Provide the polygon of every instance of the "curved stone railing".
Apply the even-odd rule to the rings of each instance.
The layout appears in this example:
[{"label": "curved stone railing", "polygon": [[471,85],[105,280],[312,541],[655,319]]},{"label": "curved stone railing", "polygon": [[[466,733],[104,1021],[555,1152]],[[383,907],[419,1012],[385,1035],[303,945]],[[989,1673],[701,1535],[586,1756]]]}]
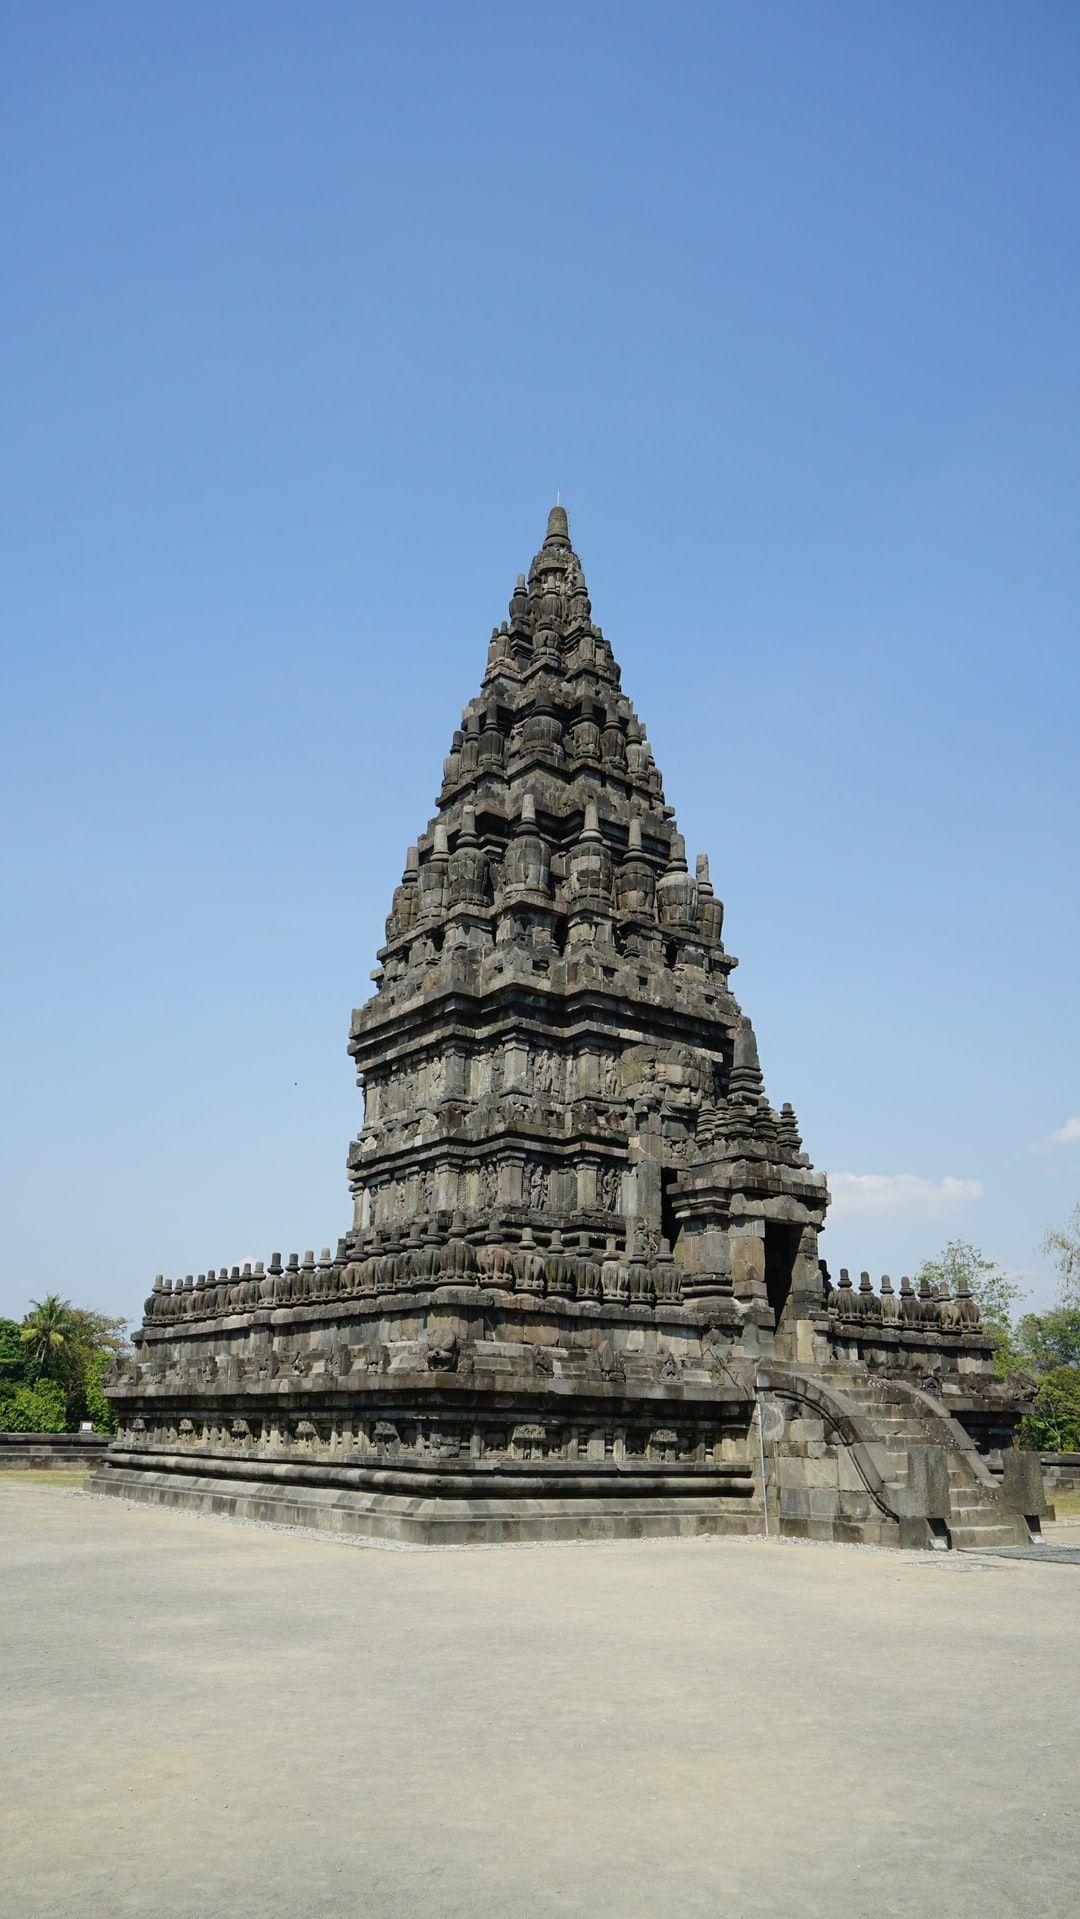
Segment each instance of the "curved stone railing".
[{"label": "curved stone railing", "polygon": [[758,1367],[755,1382],[757,1392],[773,1392],[811,1407],[845,1445],[866,1491],[880,1512],[899,1526],[922,1518],[907,1488],[896,1483],[893,1474],[893,1462],[872,1425],[858,1406],[818,1377],[784,1363],[769,1362]]},{"label": "curved stone railing", "polygon": [[[1049,1512],[1036,1455],[1006,1451],[1001,1472],[993,1472],[970,1435],[937,1396],[901,1379],[852,1375],[853,1400],[839,1386],[785,1364],[766,1363],[758,1368],[756,1387],[812,1407],[842,1442],[872,1501],[899,1525],[901,1545],[947,1545],[955,1528],[963,1539],[971,1527],[996,1530],[999,1539],[1022,1545],[1038,1533],[1040,1516]],[[898,1462],[876,1435],[875,1410],[886,1416],[902,1412],[906,1421],[899,1437],[907,1456],[905,1480],[897,1482]],[[958,1508],[954,1473],[970,1495]],[[896,1435],[895,1416],[889,1425]]]}]

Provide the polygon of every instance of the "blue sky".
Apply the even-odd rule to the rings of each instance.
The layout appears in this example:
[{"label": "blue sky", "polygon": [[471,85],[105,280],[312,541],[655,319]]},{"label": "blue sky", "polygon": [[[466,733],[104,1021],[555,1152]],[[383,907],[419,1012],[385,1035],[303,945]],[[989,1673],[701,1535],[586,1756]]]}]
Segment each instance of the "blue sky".
[{"label": "blue sky", "polygon": [[138,1310],[151,1278],[331,1242],[350,1217],[343,1162],[361,1110],[344,1047],[408,842],[429,816],[457,710],[478,686],[489,634],[561,488],[595,605],[650,734],[691,851],[708,850],[772,1099],[790,1099],[838,1198],[826,1245],[833,1262],[901,1274],[955,1235],[971,1238],[1049,1297],[1038,1238],[1080,1195],[1080,1101],[1077,718],[1080,15],[1071,4],[434,5],[67,5],[4,8],[2,154],[5,179],[3,614],[3,1312],[50,1288],[117,1313]]}]

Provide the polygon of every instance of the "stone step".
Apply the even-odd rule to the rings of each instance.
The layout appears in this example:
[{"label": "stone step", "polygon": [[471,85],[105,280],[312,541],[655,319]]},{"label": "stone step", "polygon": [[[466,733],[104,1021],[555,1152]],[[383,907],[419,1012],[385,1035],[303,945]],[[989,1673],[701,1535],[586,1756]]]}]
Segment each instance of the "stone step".
[{"label": "stone step", "polygon": [[1015,1536],[1015,1528],[1006,1524],[988,1523],[976,1525],[950,1525],[950,1531],[954,1547],[965,1548],[1013,1543]]},{"label": "stone step", "polygon": [[857,1408],[860,1414],[873,1424],[901,1425],[913,1431],[920,1427],[920,1422],[912,1417],[906,1409],[891,1407],[885,1407],[868,1404]]},{"label": "stone step", "polygon": [[891,1423],[901,1423],[913,1430],[917,1428],[921,1429],[925,1422],[923,1416],[906,1406],[872,1401],[858,1401],[858,1410],[873,1421],[887,1421]]},{"label": "stone step", "polygon": [[888,1385],[877,1382],[860,1381],[838,1382],[840,1389],[847,1397],[858,1400],[863,1403],[887,1404],[902,1408],[909,1404],[904,1395],[890,1391]]}]

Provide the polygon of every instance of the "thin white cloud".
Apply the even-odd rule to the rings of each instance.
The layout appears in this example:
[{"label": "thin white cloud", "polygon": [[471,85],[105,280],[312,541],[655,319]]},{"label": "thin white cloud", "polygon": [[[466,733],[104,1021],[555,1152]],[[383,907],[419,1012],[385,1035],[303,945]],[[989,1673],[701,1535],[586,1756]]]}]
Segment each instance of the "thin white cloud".
[{"label": "thin white cloud", "polygon": [[961,1209],[983,1196],[983,1184],[980,1179],[964,1179],[948,1176],[935,1180],[905,1173],[892,1175],[856,1173],[841,1171],[828,1174],[828,1182],[833,1202],[829,1219],[864,1217],[915,1219],[936,1218]]},{"label": "thin white cloud", "polygon": [[1031,1151],[1050,1151],[1059,1146],[1065,1145],[1080,1144],[1080,1116],[1074,1116],[1067,1120],[1064,1125],[1056,1129],[1033,1144]]}]

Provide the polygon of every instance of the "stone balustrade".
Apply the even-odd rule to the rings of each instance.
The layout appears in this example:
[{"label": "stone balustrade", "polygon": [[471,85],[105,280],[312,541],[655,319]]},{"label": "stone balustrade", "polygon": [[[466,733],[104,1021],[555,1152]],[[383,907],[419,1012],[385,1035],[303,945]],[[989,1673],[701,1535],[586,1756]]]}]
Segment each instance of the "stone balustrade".
[{"label": "stone balustrade", "polygon": [[158,1274],[145,1305],[145,1323],[158,1326],[310,1303],[426,1291],[441,1286],[485,1287],[527,1295],[645,1305],[676,1302],[680,1292],[678,1271],[668,1252],[637,1259],[610,1236],[602,1252],[585,1231],[568,1247],[556,1228],[543,1246],[526,1226],[514,1243],[473,1242],[451,1229],[450,1236],[382,1243],[375,1236],[351,1253],[346,1240],[339,1241],[336,1253],[273,1255],[266,1266],[261,1260],[171,1281]]},{"label": "stone balustrade", "polygon": [[936,1288],[925,1278],[915,1285],[907,1275],[901,1278],[897,1292],[889,1275],[883,1275],[876,1290],[868,1272],[861,1272],[856,1287],[847,1268],[840,1268],[837,1284],[832,1283],[824,1262],[820,1262],[824,1303],[829,1319],[841,1327],[881,1327],[925,1333],[974,1334],[981,1330],[981,1314],[964,1281],[952,1296],[944,1282]]},{"label": "stone balustrade", "polygon": [[835,1281],[821,1261],[822,1290],[817,1309],[808,1315],[814,1357],[823,1364],[857,1362],[877,1373],[895,1374],[940,1391],[985,1397],[1003,1391],[993,1369],[993,1342],[983,1326],[977,1303],[963,1283],[952,1293],[947,1286],[903,1276],[896,1287],[888,1274],[875,1285],[866,1270],[855,1281],[847,1268],[841,1268]]}]

